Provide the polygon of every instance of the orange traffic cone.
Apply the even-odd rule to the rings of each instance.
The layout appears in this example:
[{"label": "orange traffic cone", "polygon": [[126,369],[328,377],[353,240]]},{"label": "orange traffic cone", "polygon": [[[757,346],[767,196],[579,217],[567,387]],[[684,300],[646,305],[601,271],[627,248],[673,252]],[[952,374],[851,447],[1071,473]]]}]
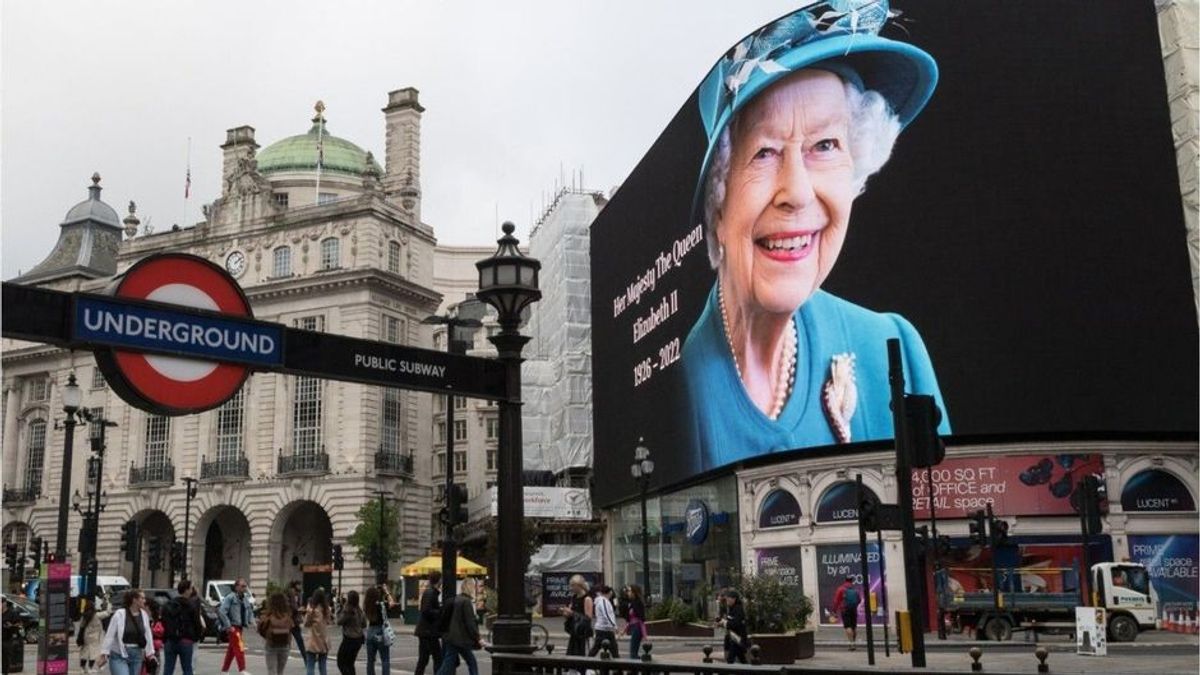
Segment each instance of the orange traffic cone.
[{"label": "orange traffic cone", "polygon": [[1200,617],[1197,617],[1195,611],[1191,612],[1191,617],[1189,625],[1189,633],[1194,635],[1200,633]]},{"label": "orange traffic cone", "polygon": [[1175,614],[1169,611],[1164,614],[1163,630],[1170,632],[1175,632]]}]

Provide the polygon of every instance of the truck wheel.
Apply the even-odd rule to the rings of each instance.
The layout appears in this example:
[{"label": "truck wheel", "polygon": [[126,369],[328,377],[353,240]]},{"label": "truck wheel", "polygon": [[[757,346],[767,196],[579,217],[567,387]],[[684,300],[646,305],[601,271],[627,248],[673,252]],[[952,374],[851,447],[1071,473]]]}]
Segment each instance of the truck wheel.
[{"label": "truck wheel", "polygon": [[984,630],[985,635],[988,640],[997,641],[1007,641],[1011,639],[1012,633],[1012,625],[1008,619],[1004,617],[996,617],[989,620],[986,624]]},{"label": "truck wheel", "polygon": [[1115,642],[1131,642],[1136,640],[1139,630],[1137,622],[1131,617],[1127,615],[1118,615],[1109,620],[1108,630],[1110,639]]}]

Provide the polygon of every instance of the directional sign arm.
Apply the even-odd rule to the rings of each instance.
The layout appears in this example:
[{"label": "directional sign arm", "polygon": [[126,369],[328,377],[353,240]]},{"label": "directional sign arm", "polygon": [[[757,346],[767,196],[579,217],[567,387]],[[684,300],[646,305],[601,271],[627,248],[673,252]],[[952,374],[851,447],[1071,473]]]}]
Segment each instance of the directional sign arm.
[{"label": "directional sign arm", "polygon": [[72,295],[68,293],[5,282],[2,286],[2,334],[7,338],[65,346],[70,342],[70,322]]}]

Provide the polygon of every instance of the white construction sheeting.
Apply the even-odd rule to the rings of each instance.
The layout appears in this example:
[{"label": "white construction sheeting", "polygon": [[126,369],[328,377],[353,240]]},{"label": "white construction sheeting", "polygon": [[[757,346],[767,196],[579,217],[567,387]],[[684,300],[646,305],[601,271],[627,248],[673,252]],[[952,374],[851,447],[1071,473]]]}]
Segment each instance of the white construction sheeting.
[{"label": "white construction sheeting", "polygon": [[602,572],[602,557],[600,545],[584,544],[544,544],[531,558],[526,576],[539,575],[545,572]]}]

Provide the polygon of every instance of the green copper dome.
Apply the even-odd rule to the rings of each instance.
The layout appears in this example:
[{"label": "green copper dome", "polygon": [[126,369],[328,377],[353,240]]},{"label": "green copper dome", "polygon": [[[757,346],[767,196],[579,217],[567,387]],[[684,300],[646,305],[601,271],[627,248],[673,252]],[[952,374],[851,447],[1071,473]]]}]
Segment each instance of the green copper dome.
[{"label": "green copper dome", "polygon": [[[313,127],[305,134],[288,137],[269,145],[257,155],[257,168],[261,174],[313,171],[317,171],[319,126],[314,119]],[[368,153],[350,141],[330,135],[327,121],[320,135],[324,153],[322,172],[332,172],[358,176],[362,175],[367,165]],[[382,169],[372,156],[369,163],[381,175]]]}]

